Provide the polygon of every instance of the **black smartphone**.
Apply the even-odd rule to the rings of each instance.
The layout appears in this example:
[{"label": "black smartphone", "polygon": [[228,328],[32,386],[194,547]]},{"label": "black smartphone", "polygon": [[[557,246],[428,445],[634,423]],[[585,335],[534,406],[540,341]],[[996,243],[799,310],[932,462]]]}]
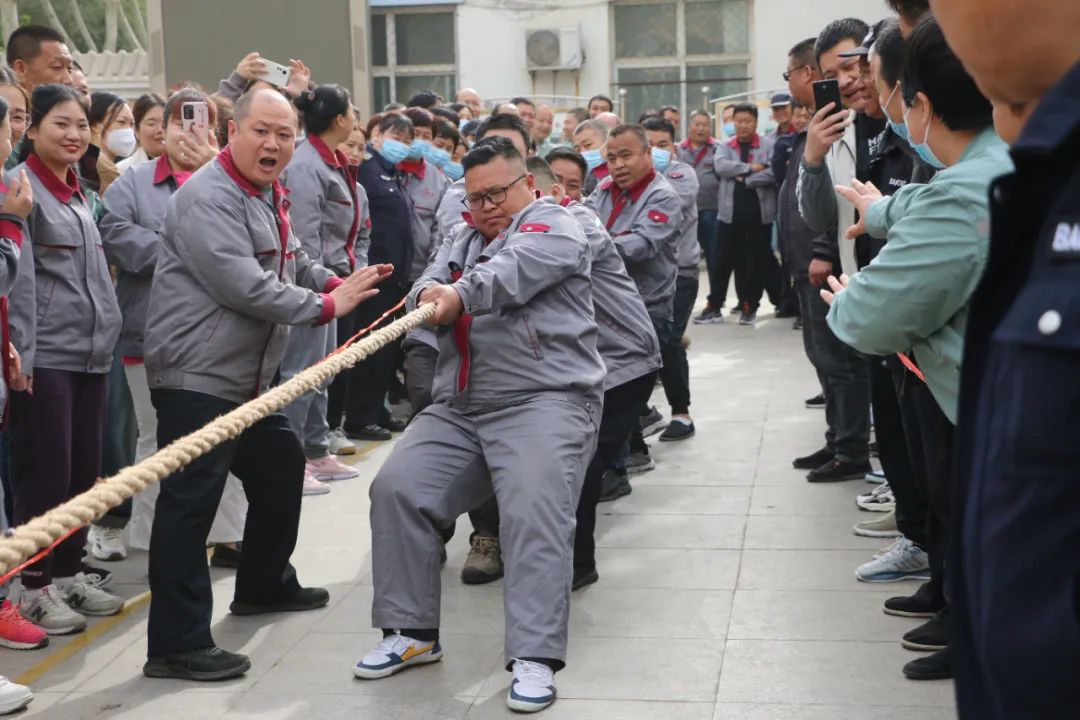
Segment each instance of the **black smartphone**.
[{"label": "black smartphone", "polygon": [[820,110],[831,102],[835,104],[835,108],[834,112],[839,112],[844,109],[841,103],[841,99],[838,80],[827,80],[817,81],[813,83],[813,91],[817,110]]}]

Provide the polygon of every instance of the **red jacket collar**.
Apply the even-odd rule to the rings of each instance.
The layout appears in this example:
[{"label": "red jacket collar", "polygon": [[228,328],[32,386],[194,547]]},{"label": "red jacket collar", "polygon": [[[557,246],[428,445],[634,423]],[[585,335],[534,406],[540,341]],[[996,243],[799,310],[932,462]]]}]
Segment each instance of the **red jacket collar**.
[{"label": "red jacket collar", "polygon": [[75,171],[69,167],[67,171],[66,182],[60,180],[40,159],[35,153],[31,153],[27,160],[27,165],[51,193],[55,197],[63,203],[69,203],[73,196],[77,195],[85,202]]},{"label": "red jacket collar", "polygon": [[[761,142],[760,137],[756,132],[752,139],[750,144],[751,148],[757,149],[761,146]],[[738,138],[734,137],[727,143],[729,147],[734,148],[738,148],[740,144]]]},{"label": "red jacket collar", "polygon": [[593,169],[592,173],[599,179],[602,179],[608,177],[610,173],[607,162],[605,161]]},{"label": "red jacket collar", "polygon": [[178,188],[181,186],[190,178],[193,173],[189,172],[173,170],[168,160],[166,153],[162,153],[157,160],[153,180],[153,185],[158,185],[172,178]]},{"label": "red jacket collar", "polygon": [[[218,154],[217,160],[232,180],[244,191],[249,195],[253,197],[257,197],[261,195],[263,190],[255,185],[241,174],[235,164],[231,150],[231,146],[228,146]],[[283,189],[279,181],[275,181],[272,187],[275,199],[284,194]]]},{"label": "red jacket collar", "polygon": [[632,202],[637,202],[641,196],[656,177],[656,173],[655,169],[651,169],[648,173],[636,182],[625,191],[630,198]]},{"label": "red jacket collar", "polygon": [[332,151],[325,142],[319,136],[309,135],[307,140],[317,152],[322,160],[329,166],[337,168],[346,168],[348,165],[348,160],[342,152],[336,150]]},{"label": "red jacket collar", "polygon": [[[681,144],[680,142],[680,147],[692,150],[693,146],[692,142],[690,138],[686,138]],[[716,141],[712,136],[707,138],[704,147],[708,147],[714,145]]]},{"label": "red jacket collar", "polygon": [[398,164],[398,169],[406,173],[411,174],[423,181],[426,172],[427,166],[423,158],[414,160],[408,159],[403,161]]},{"label": "red jacket collar", "polygon": [[564,208],[569,207],[573,200],[569,195],[565,195],[559,204]]}]

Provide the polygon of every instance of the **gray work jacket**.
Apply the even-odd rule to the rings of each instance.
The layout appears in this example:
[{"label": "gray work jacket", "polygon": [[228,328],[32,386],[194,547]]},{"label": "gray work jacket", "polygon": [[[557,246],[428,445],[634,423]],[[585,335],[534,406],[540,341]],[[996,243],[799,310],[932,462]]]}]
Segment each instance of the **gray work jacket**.
[{"label": "gray work jacket", "polygon": [[684,163],[672,160],[664,171],[663,174],[682,201],[683,212],[676,247],[676,258],[679,276],[697,278],[700,273],[701,250],[697,232],[698,210],[697,200],[699,187],[698,178],[692,167]]}]

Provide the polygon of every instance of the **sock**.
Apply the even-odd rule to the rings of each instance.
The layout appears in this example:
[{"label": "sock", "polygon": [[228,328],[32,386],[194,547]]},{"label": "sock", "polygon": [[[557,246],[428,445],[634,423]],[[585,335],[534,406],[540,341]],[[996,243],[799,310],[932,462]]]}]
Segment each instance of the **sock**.
[{"label": "sock", "polygon": [[684,425],[688,426],[692,424],[692,422],[690,419],[677,416],[672,418],[672,422],[678,422]]},{"label": "sock", "polygon": [[[557,672],[565,667],[565,662],[560,660],[545,658],[529,657],[517,658],[523,661],[531,662],[544,665],[550,668],[553,672]],[[512,665],[507,669],[512,669]]]}]

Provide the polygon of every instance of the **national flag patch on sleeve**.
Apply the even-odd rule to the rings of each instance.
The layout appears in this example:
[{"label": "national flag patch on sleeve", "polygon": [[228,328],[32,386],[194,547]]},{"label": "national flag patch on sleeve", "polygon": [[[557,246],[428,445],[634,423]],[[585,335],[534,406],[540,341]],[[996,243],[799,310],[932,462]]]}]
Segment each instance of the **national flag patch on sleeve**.
[{"label": "national flag patch on sleeve", "polygon": [[648,218],[654,222],[662,224],[667,223],[669,219],[668,215],[659,211],[655,210],[648,210]]},{"label": "national flag patch on sleeve", "polygon": [[551,230],[550,226],[538,223],[532,223],[530,224],[522,225],[520,228],[520,232],[527,233],[546,233]]}]

